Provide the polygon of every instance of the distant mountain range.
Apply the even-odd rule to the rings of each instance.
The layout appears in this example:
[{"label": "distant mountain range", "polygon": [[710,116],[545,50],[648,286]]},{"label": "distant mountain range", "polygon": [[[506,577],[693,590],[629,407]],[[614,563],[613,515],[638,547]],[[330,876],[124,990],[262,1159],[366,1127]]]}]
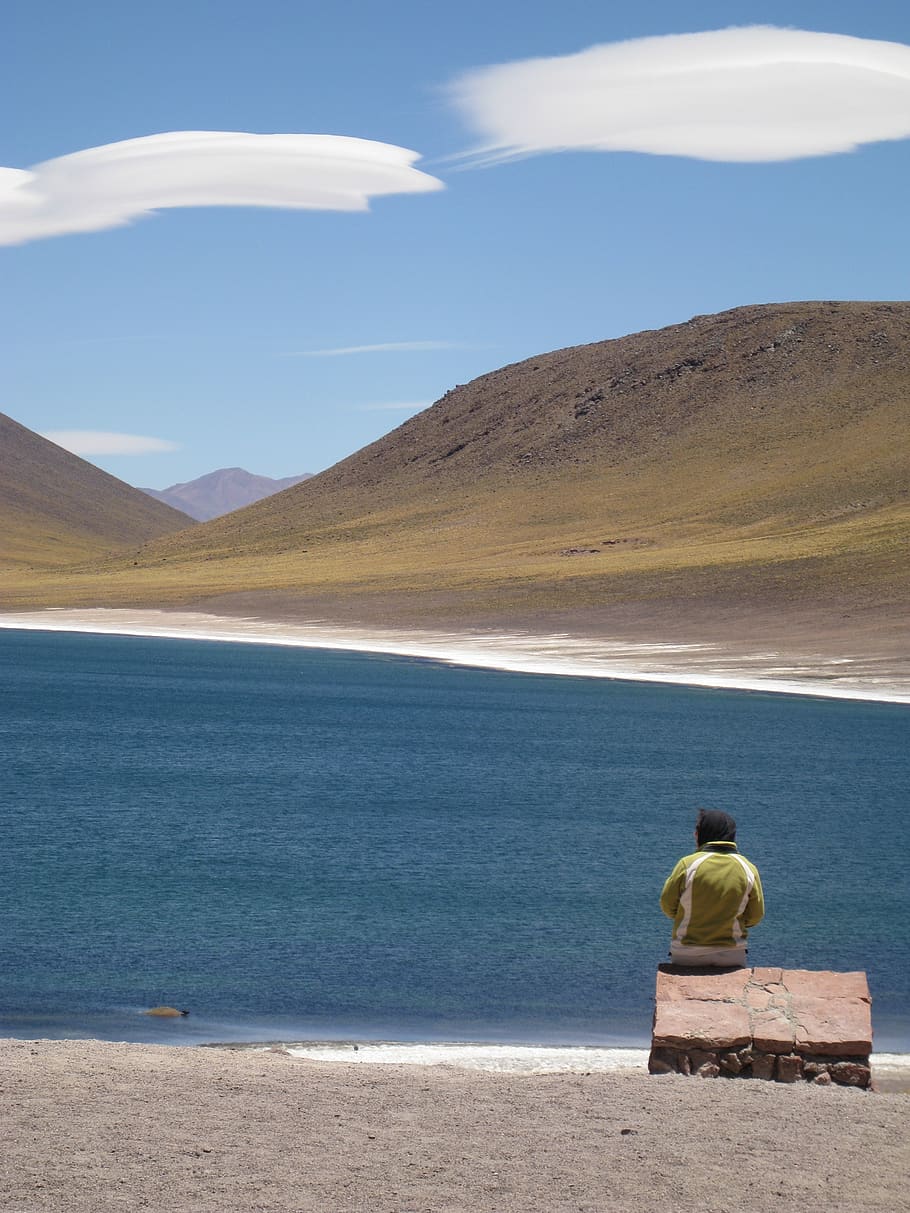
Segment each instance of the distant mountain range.
[{"label": "distant mountain range", "polygon": [[[16,601],[151,605],[203,603],[246,612],[397,623],[470,622],[506,627],[563,613],[576,630],[594,619],[663,620],[698,619],[708,632],[739,611],[762,610],[766,618],[825,610],[853,635],[864,617],[870,627],[907,627],[910,584],[910,303],[803,302],[745,307],[657,330],[539,355],[452,389],[431,407],[325,472],[228,515],[179,530],[176,520],[125,553],[84,562],[77,572],[19,573]],[[56,485],[45,480],[39,494],[47,509]],[[71,542],[66,531],[57,542],[63,558]],[[95,516],[107,509],[99,487]]]},{"label": "distant mountain range", "polygon": [[183,512],[200,521],[206,521],[234,511],[279,492],[312,477],[310,473],[277,479],[252,474],[241,468],[233,467],[214,471],[189,482],[175,484],[164,490],[141,488],[142,492]]},{"label": "distant mountain range", "polygon": [[146,495],[33,432],[0,413],[0,567],[10,564],[52,567],[81,561],[127,547],[136,547],[150,538],[194,525],[191,519],[169,506],[149,499]]}]

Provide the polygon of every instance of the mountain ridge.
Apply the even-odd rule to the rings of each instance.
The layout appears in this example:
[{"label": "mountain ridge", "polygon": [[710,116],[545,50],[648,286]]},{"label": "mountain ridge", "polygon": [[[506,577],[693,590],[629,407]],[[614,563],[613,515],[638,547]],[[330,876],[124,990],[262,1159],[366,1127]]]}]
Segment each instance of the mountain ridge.
[{"label": "mountain ridge", "polygon": [[311,477],[311,472],[283,478],[272,478],[251,473],[239,467],[217,469],[187,482],[178,483],[161,490],[142,487],[140,491],[185,513],[198,521],[206,521],[241,508],[281,491]]},{"label": "mountain ridge", "polygon": [[4,414],[0,416],[0,564],[63,566],[147,541],[156,535],[194,525],[192,519],[166,505],[149,499],[143,493],[21,425]]},{"label": "mountain ridge", "polygon": [[[806,307],[825,308],[825,321],[859,309],[883,320],[899,316],[904,337],[910,305],[829,303],[818,305],[759,305],[614,340],[555,351],[498,369],[444,394],[435,404],[387,435],[320,474],[302,491],[281,499],[286,511],[337,487],[378,490],[388,497],[391,480],[407,468],[408,479],[437,487],[441,478],[471,482],[494,471],[513,480],[557,464],[629,470],[631,458],[650,463],[682,430],[713,424],[729,411],[730,390],[712,383],[705,355],[692,355],[678,339],[706,329],[708,351],[717,348],[725,329],[745,320],[756,338],[744,355],[775,354],[784,361],[804,342]],[[760,366],[736,385],[750,394],[750,407],[773,414],[778,438],[787,419],[780,394],[769,393],[769,374]],[[830,350],[834,366],[822,367],[815,393],[824,399],[812,402],[816,420],[823,421],[832,393],[843,393],[856,367],[836,375],[837,351]],[[649,408],[635,408],[635,394],[651,388]],[[699,375],[698,390],[679,390],[679,383]],[[886,332],[878,328],[868,336],[893,347]],[[248,520],[274,513],[268,506],[246,516]],[[609,396],[623,407],[597,410]],[[827,323],[816,344],[830,345]],[[657,362],[656,369],[635,365],[638,359]],[[555,438],[562,442],[556,456],[550,442]],[[798,325],[777,323],[789,315]],[[902,353],[902,374],[906,372],[906,354]],[[571,383],[565,380],[568,367],[573,371]]]},{"label": "mountain ridge", "polygon": [[910,591],[905,553],[910,524],[910,303],[822,302],[753,305],[659,329],[543,354],[488,373],[452,391],[384,437],[317,476],[236,513],[136,548],[128,562],[100,561],[52,592],[85,602],[259,604],[258,610],[332,613],[393,618],[512,620],[561,612],[589,618],[612,607],[649,612],[662,602],[682,611],[793,607],[830,610],[905,610]]}]

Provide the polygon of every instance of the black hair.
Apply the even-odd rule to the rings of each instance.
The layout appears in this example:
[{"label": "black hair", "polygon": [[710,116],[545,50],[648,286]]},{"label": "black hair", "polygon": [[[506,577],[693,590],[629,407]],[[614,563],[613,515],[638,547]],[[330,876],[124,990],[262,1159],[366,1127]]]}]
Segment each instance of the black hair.
[{"label": "black hair", "polygon": [[735,842],[736,832],[736,821],[724,811],[700,809],[696,823],[696,841],[699,848],[712,842]]}]

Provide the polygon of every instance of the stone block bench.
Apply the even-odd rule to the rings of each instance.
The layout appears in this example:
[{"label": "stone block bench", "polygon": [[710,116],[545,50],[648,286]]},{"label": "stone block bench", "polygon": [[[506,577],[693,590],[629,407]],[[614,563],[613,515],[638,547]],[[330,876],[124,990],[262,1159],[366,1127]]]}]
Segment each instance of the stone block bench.
[{"label": "stone block bench", "polygon": [[871,1000],[865,973],[792,970],[778,968],[698,969],[661,964],[657,973],[656,1000],[649,1069],[652,1074],[676,1073],[706,1077],[752,1077],[787,1082],[806,1080],[822,1085],[834,1083],[865,1088],[870,1084],[869,1059],[872,1047]]}]

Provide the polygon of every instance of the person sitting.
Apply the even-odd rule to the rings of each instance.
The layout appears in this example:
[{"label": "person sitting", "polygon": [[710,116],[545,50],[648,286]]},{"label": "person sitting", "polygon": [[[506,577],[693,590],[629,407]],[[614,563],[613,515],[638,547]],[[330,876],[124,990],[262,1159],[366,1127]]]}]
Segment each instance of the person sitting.
[{"label": "person sitting", "polygon": [[660,900],[661,910],[674,921],[669,955],[674,964],[691,966],[742,967],[746,962],[748,929],[759,923],[764,915],[764,898],[758,868],[738,852],[735,840],[736,826],[734,819],[724,812],[701,809],[695,827],[696,851],[679,860],[663,887]]}]

